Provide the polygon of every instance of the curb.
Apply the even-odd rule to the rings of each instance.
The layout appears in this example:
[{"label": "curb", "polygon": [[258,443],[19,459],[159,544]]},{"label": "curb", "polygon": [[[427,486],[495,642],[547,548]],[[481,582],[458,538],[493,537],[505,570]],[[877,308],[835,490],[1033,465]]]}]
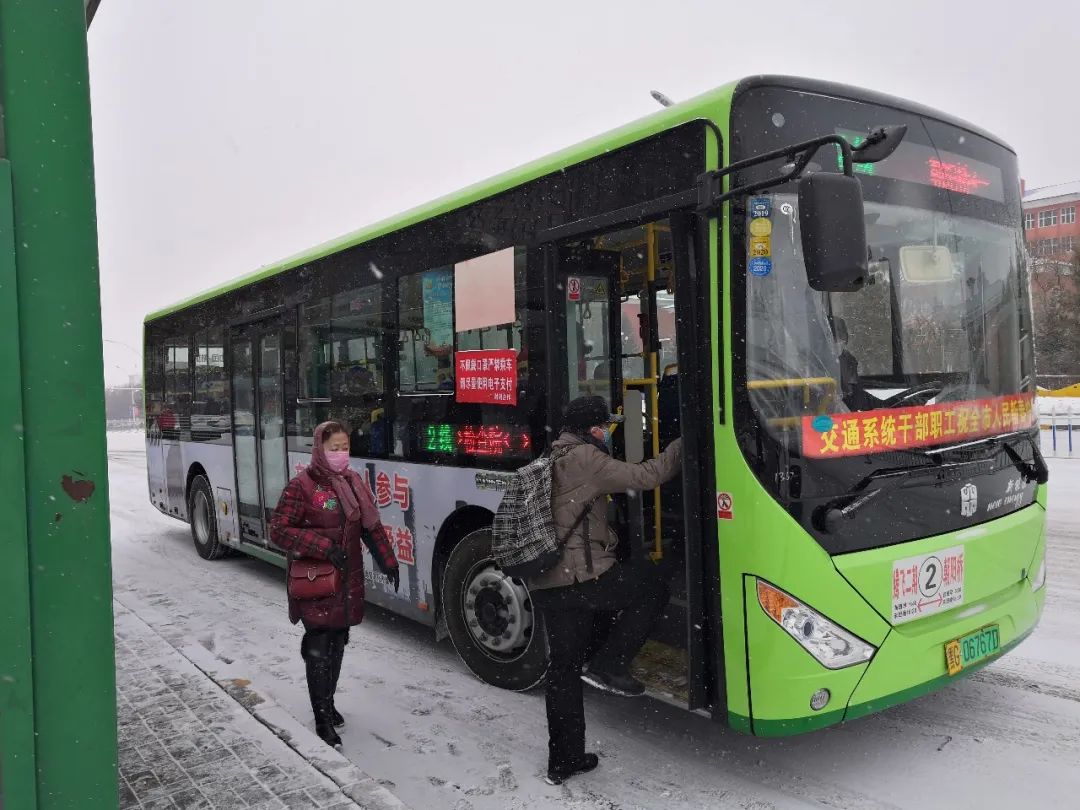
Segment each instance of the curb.
[{"label": "curb", "polygon": [[327,745],[310,730],[266,694],[255,689],[255,682],[264,681],[254,669],[243,662],[223,660],[198,644],[188,644],[174,649],[219,686],[234,700],[317,770],[336,784],[344,794],[366,810],[411,810],[405,803],[336,750]]}]

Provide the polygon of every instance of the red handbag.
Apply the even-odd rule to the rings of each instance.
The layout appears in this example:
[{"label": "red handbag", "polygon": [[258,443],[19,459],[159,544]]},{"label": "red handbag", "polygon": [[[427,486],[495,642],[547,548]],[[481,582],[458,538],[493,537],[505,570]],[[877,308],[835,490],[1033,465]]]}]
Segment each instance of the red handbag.
[{"label": "red handbag", "polygon": [[338,594],[341,588],[341,572],[333,563],[308,557],[293,559],[288,567],[287,584],[287,591],[290,598],[297,600],[314,600],[328,598]]}]

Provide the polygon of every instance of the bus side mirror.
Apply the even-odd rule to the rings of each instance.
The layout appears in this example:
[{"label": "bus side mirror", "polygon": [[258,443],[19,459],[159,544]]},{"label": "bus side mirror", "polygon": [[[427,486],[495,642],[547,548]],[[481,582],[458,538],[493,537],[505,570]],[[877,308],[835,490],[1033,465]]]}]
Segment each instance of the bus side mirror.
[{"label": "bus side mirror", "polygon": [[815,290],[825,292],[848,292],[860,290],[868,279],[868,261],[863,202],[860,183],[857,178],[841,174],[819,172],[802,176],[798,185],[801,238],[809,286]]}]

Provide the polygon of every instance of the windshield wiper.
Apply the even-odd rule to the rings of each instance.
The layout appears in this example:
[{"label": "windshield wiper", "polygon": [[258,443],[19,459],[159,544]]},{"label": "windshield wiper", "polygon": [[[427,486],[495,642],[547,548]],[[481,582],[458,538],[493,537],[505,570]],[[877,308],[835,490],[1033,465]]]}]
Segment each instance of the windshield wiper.
[{"label": "windshield wiper", "polygon": [[[1033,481],[1044,485],[1048,479],[1048,469],[1038,444],[1028,431],[1016,431],[1009,433],[923,451],[926,456],[940,460],[942,455],[955,451],[979,447],[1001,447],[1027,483]],[[1026,461],[1011,444],[1012,440],[1018,438],[1027,441],[1033,452],[1033,458],[1031,462]]]},{"label": "windshield wiper", "polygon": [[873,471],[861,479],[845,494],[822,507],[819,513],[821,526],[829,532],[836,532],[843,521],[851,519],[859,510],[875,498],[884,490],[880,487],[864,492],[871,483],[878,480],[900,478],[908,479],[922,477],[927,475],[940,476],[949,468],[964,466],[963,464],[931,464],[923,466],[896,468],[884,468]]},{"label": "windshield wiper", "polygon": [[1032,448],[1033,456],[1031,463],[1025,461],[1007,440],[1003,444],[1003,448],[1026,482],[1034,481],[1038,484],[1046,484],[1049,477],[1049,470],[1038,444],[1030,434],[1022,435]]},{"label": "windshield wiper", "polygon": [[[823,529],[834,534],[845,520],[849,520],[861,509],[884,491],[881,487],[864,492],[868,486],[876,480],[901,478],[908,479],[921,477],[949,475],[954,470],[959,470],[972,465],[985,464],[992,456],[964,462],[945,463],[941,457],[948,452],[978,447],[992,447],[1005,452],[1026,483],[1046,484],[1049,476],[1047,465],[1036,440],[1028,433],[1021,431],[923,451],[924,455],[935,462],[931,465],[908,468],[888,468],[876,470],[863,478],[845,495],[822,508],[820,522]],[[1031,462],[1026,461],[1011,444],[1012,439],[1026,440],[1033,450],[1033,458]]]},{"label": "windshield wiper", "polygon": [[830,533],[834,533],[839,529],[842,522],[851,518],[860,509],[880,494],[883,490],[879,488],[868,492],[843,507],[835,506],[828,507],[824,510],[823,517],[824,528]]}]

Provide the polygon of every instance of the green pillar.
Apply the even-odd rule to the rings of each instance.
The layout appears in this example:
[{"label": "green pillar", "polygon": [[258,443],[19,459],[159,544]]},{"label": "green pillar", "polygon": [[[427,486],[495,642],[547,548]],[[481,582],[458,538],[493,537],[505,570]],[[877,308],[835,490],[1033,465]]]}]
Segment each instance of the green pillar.
[{"label": "green pillar", "polygon": [[0,803],[4,810],[115,808],[117,802],[115,692],[101,332],[84,0],[0,0],[0,101],[3,107],[3,150],[0,165],[0,501],[4,523],[0,535]]}]

